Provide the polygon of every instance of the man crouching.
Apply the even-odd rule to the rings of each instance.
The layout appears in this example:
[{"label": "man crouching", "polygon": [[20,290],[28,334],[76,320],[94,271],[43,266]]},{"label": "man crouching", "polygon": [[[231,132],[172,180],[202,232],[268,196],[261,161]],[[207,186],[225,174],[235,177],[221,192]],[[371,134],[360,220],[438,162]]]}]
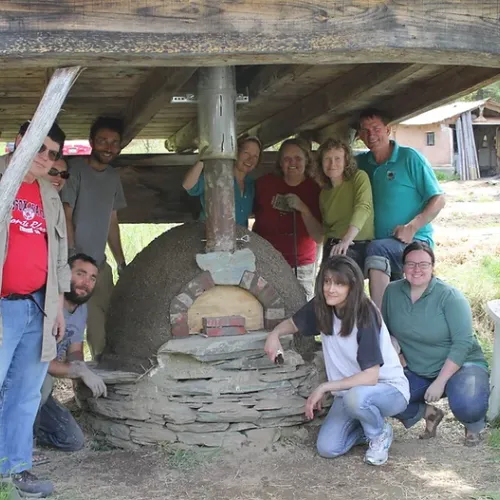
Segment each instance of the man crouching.
[{"label": "man crouching", "polygon": [[66,323],[66,331],[64,339],[57,345],[57,358],[50,363],[47,375],[42,388],[41,404],[35,427],[35,435],[38,445],[55,447],[64,451],[76,451],[84,447],[84,435],[78,424],[69,411],[52,397],[53,383],[53,377],[60,378],[81,379],[83,383],[89,387],[94,397],[106,396],[106,386],[101,378],[90,370],[84,361],[83,346],[84,335],[87,319],[87,307],[86,303],[91,297],[97,278],[98,268],[94,258],[81,253],[72,257],[68,260],[71,270],[71,290],[64,294],[64,316]]}]

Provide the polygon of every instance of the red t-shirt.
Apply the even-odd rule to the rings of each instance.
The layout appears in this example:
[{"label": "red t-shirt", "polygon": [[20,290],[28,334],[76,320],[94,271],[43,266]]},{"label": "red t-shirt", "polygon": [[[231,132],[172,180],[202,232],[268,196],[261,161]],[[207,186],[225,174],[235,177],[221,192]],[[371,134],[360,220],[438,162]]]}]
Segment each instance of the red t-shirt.
[{"label": "red t-shirt", "polygon": [[26,294],[36,291],[46,284],[48,269],[48,256],[47,231],[39,185],[36,181],[30,184],[23,182],[16,196],[13,206],[10,223],[7,253],[3,268],[3,274],[1,295],[5,296],[13,293]]},{"label": "red t-shirt", "polygon": [[[272,207],[273,197],[277,194],[296,194],[308,207],[315,218],[321,223],[321,216],[319,206],[320,187],[311,179],[307,178],[297,186],[290,186],[286,184],[283,178],[273,174],[268,174],[257,179],[254,211],[255,219],[253,231],[269,241],[284,257],[291,266],[295,266],[293,227],[293,213],[281,211]],[[317,245],[308,233],[300,213],[296,212],[297,252],[297,265],[301,266],[315,262]]]}]

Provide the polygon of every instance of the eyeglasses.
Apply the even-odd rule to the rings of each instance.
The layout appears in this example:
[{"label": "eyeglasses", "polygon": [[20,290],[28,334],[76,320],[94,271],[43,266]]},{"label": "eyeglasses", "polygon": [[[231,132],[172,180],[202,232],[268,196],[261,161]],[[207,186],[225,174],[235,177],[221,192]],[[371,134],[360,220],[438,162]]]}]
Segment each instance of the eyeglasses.
[{"label": "eyeglasses", "polygon": [[62,180],[63,179],[66,180],[70,177],[70,173],[67,171],[60,171],[55,168],[51,168],[48,172],[48,175],[53,176],[60,176]]},{"label": "eyeglasses", "polygon": [[42,154],[46,151],[48,151],[48,158],[52,161],[56,161],[60,159],[61,157],[61,153],[60,151],[56,151],[46,148],[48,147],[44,144],[43,143],[38,151],[38,154]]},{"label": "eyeglasses", "polygon": [[431,268],[432,267],[432,263],[428,262],[418,262],[408,261],[404,263],[404,267],[411,270],[418,268],[422,270],[427,270]]}]

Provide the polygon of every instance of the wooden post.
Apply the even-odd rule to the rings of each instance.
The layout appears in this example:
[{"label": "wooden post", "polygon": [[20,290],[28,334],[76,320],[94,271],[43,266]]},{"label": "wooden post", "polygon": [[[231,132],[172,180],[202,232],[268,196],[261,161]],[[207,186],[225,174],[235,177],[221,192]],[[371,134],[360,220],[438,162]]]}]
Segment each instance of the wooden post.
[{"label": "wooden post", "polygon": [[200,68],[198,87],[198,115],[200,159],[204,161],[205,189],[205,206],[207,215],[206,226],[207,235],[206,252],[232,252],[235,248],[235,212],[233,168],[237,146],[235,120],[235,112],[236,94],[234,68],[229,67]]},{"label": "wooden post", "polygon": [[0,182],[0,224],[3,224],[10,215],[14,200],[24,178],[31,166],[33,160],[54,122],[70,89],[81,71],[80,66],[55,70],[24,137],[15,151],[7,169]]},{"label": "wooden post", "polygon": [[488,301],[487,308],[487,312],[494,322],[495,328],[494,339],[493,356],[491,370],[490,386],[491,390],[490,395],[488,415],[488,419],[492,421],[500,418],[500,300]]}]

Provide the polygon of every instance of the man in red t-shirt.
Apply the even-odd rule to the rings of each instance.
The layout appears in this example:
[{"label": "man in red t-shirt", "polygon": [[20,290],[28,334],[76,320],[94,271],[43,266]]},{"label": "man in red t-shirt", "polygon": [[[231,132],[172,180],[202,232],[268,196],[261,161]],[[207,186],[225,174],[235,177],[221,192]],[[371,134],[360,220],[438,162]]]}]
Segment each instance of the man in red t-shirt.
[{"label": "man in red t-shirt", "polygon": [[[33,427],[40,400],[40,390],[48,369],[48,364],[56,356],[56,342],[63,338],[65,327],[63,304],[64,292],[69,291],[70,273],[67,263],[67,245],[64,213],[60,199],[53,186],[42,178],[60,156],[66,135],[55,123],[48,133],[19,189],[13,204],[10,219],[0,226],[0,247],[2,266],[0,270],[0,409],[0,477],[10,476],[14,485],[26,496],[47,497],[53,492],[52,482],[40,480],[30,473],[32,463]],[[15,142],[16,147],[22,139],[29,125],[28,121],[21,128]],[[9,157],[3,157],[0,163],[0,175],[8,168]]]}]

